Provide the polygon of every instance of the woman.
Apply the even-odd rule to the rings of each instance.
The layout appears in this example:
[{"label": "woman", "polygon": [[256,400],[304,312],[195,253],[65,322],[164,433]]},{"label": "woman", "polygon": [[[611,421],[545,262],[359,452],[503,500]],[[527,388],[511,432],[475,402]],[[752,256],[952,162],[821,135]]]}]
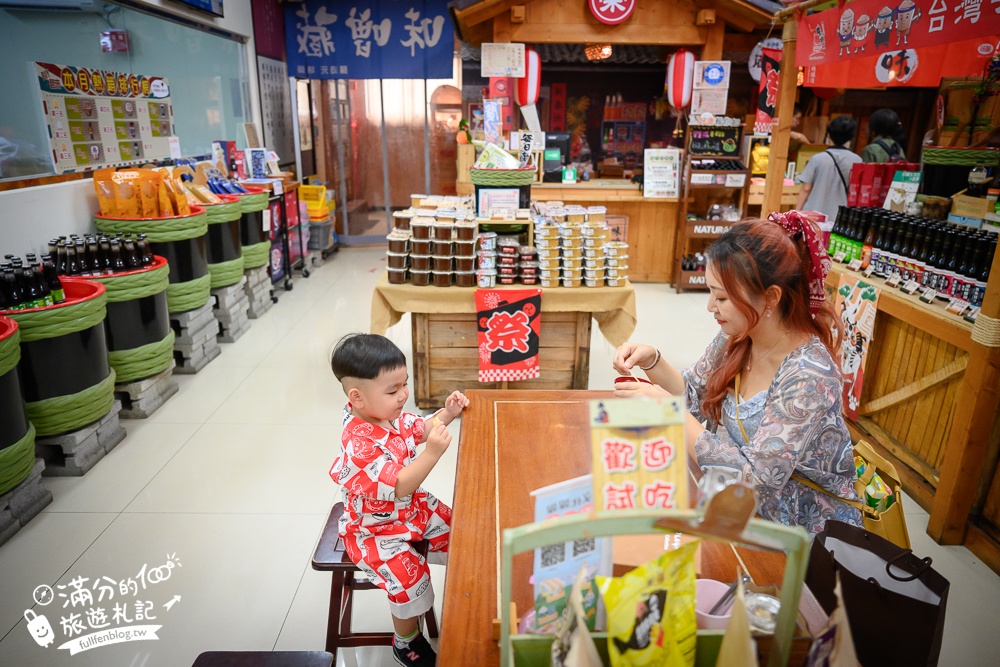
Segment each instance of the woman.
[{"label": "woman", "polygon": [[711,480],[742,480],[753,486],[761,517],[788,525],[800,525],[813,534],[820,532],[829,518],[862,526],[862,512],[838,498],[857,502],[852,443],[842,415],[842,380],[834,355],[839,348],[839,323],[825,299],[823,284],[830,265],[815,225],[795,212],[771,216],[774,221],[750,220],[735,225],[707,250],[706,280],[710,290],[708,308],[722,329],[697,364],[683,373],[671,366],[653,346],[627,343],[618,349],[613,367],[626,375],[638,366],[654,384],[620,383],[614,392],[617,397],[686,395],[688,407],[688,452]]},{"label": "woman", "polygon": [[846,116],[838,116],[830,122],[827,133],[834,145],[810,158],[799,177],[801,186],[796,205],[796,210],[811,210],[824,213],[829,221],[835,219],[839,206],[847,206],[849,185],[852,166],[862,161],[860,157],[851,151],[846,145],[854,138],[857,126],[853,118]]},{"label": "woman", "polygon": [[893,110],[884,108],[872,113],[869,120],[869,127],[872,138],[869,144],[862,149],[861,156],[862,160],[867,163],[884,163],[896,160],[905,161],[905,155],[901,146],[903,138],[903,130],[897,114]]}]

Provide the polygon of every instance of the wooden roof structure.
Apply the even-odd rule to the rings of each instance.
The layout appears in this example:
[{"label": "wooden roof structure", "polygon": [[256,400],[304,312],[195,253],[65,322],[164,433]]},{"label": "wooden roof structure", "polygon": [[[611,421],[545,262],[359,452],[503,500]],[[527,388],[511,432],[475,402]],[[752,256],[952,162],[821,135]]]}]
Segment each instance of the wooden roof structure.
[{"label": "wooden roof structure", "polygon": [[705,46],[719,39],[726,29],[747,33],[771,23],[780,4],[769,0],[638,0],[634,13],[627,21],[617,26],[605,26],[592,16],[584,0],[452,0],[450,7],[458,35],[463,41],[476,45],[486,42],[561,43],[596,43],[680,46]]}]

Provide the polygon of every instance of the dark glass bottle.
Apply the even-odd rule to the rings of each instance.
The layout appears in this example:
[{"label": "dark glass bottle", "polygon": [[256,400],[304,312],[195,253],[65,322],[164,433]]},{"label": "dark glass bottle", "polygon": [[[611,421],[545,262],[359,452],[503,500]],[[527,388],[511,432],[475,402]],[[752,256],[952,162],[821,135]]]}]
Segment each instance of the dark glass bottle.
[{"label": "dark glass bottle", "polygon": [[139,234],[137,238],[137,250],[140,254],[143,266],[148,266],[153,264],[155,260],[148,241],[146,234]]},{"label": "dark glass bottle", "polygon": [[40,307],[53,305],[54,301],[44,276],[41,263],[36,260],[30,266],[34,285],[39,295],[38,301]]},{"label": "dark glass bottle", "polygon": [[60,303],[65,301],[65,293],[56,268],[49,255],[42,255],[42,268],[46,283],[52,296],[53,303]]},{"label": "dark glass bottle", "polygon": [[87,242],[87,250],[89,271],[91,275],[101,275],[103,272],[103,267],[98,240],[96,237],[88,237]]},{"label": "dark glass bottle", "polygon": [[877,275],[884,275],[880,272],[880,268],[884,262],[885,240],[889,225],[889,217],[884,211],[877,214],[879,222],[878,230],[875,236],[872,251],[872,263],[875,267],[872,271]]},{"label": "dark glass bottle", "polygon": [[945,244],[947,249],[943,254],[939,266],[940,271],[938,274],[938,298],[945,300],[950,300],[955,275],[954,270],[956,264],[955,259],[955,254],[959,247],[961,241],[959,231],[952,226],[947,230],[947,238]]},{"label": "dark glass bottle", "polygon": [[126,235],[122,243],[122,252],[124,261],[128,270],[133,270],[142,267],[141,259],[137,252],[134,242],[130,235]]},{"label": "dark glass bottle", "polygon": [[910,280],[912,272],[912,245],[914,237],[914,226],[912,222],[909,218],[905,218],[905,230],[901,235],[902,239],[900,243],[898,267],[901,278],[904,282]]},{"label": "dark glass bottle", "polygon": [[992,266],[997,245],[997,239],[996,235],[990,235],[990,238],[984,242],[984,247],[982,259],[977,268],[975,284],[970,297],[970,303],[974,306],[981,307],[983,302]]},{"label": "dark glass bottle", "polygon": [[23,294],[24,307],[28,309],[41,307],[45,305],[41,292],[34,278],[32,271],[30,267],[23,267],[21,270],[21,282]]},{"label": "dark glass bottle", "polygon": [[987,240],[976,234],[972,240],[972,247],[966,252],[964,261],[960,269],[960,289],[956,295],[964,301],[971,303],[972,295],[976,285],[976,277],[980,264],[983,260],[984,254],[987,247]]},{"label": "dark glass bottle", "polygon": [[925,261],[924,274],[921,283],[924,287],[929,287],[936,290],[936,267],[940,250],[943,243],[943,231],[940,223],[932,223],[929,228],[927,242],[927,256]]},{"label": "dark glass bottle", "polygon": [[9,262],[5,262],[0,265],[0,311],[6,311],[13,310],[15,305],[12,300],[7,277],[11,270]]},{"label": "dark glass bottle", "polygon": [[923,220],[917,220],[914,241],[913,264],[914,275],[910,278],[920,284],[923,284],[923,277],[926,267],[928,248],[929,232],[929,228]]},{"label": "dark glass bottle", "polygon": [[880,228],[881,218],[880,214],[876,211],[871,215],[869,224],[862,242],[861,270],[866,270],[872,261],[872,255],[876,237]]},{"label": "dark glass bottle", "polygon": [[127,267],[123,256],[119,239],[116,237],[111,239],[111,268],[114,273],[125,271]]},{"label": "dark glass bottle", "polygon": [[828,246],[828,253],[831,257],[835,255],[838,250],[840,239],[839,231],[847,214],[847,207],[839,205],[837,214],[830,234],[830,238]]},{"label": "dark glass bottle", "polygon": [[51,257],[55,257],[57,254],[57,246],[60,240],[59,238],[54,238],[49,240],[48,245],[48,253]]},{"label": "dark glass bottle", "polygon": [[99,244],[101,260],[101,270],[102,274],[108,274],[112,273],[112,266],[110,242],[109,238],[106,236],[101,236],[99,239]]},{"label": "dark glass bottle", "polygon": [[66,263],[66,271],[64,275],[71,276],[80,275],[79,261],[77,255],[75,243],[70,241],[66,243],[65,249],[67,258]]},{"label": "dark glass bottle", "polygon": [[970,269],[970,262],[973,262],[977,244],[974,235],[967,232],[962,235],[964,239],[961,253],[956,257],[955,272],[955,281],[952,290],[952,296],[955,298],[964,298],[961,296],[965,293],[969,279],[968,273]]},{"label": "dark glass bottle", "polygon": [[77,271],[73,275],[88,275],[90,271],[90,263],[86,248],[86,243],[81,239],[75,240],[75,246],[77,261]]},{"label": "dark glass bottle", "polygon": [[889,216],[888,229],[884,239],[881,265],[879,268],[879,276],[888,278],[893,272],[895,265],[895,256],[893,253],[893,249],[899,229],[899,221],[893,216]]}]

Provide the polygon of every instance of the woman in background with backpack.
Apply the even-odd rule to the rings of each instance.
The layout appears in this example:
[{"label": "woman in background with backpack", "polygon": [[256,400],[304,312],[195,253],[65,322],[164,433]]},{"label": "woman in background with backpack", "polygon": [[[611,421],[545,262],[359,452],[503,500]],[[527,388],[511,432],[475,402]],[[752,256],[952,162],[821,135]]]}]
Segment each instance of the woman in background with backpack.
[{"label": "woman in background with backpack", "polygon": [[867,163],[875,163],[898,162],[906,160],[901,144],[902,136],[902,127],[897,114],[890,109],[879,109],[872,114],[869,121],[870,132],[873,138],[861,153],[862,160]]}]

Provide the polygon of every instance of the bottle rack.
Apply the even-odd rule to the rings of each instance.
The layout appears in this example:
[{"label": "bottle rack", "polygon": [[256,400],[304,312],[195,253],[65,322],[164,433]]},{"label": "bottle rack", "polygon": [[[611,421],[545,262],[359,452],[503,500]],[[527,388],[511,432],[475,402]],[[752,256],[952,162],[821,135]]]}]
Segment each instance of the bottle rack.
[{"label": "bottle rack", "polygon": [[[686,255],[702,251],[734,223],[707,219],[710,207],[715,203],[735,205],[741,220],[746,214],[750,175],[739,154],[691,153],[691,128],[688,127],[686,143],[688,149],[684,154],[683,177],[684,186],[680,222],[675,243],[675,285],[677,292],[689,290],[707,290],[704,270],[685,270],[682,261]],[[709,160],[714,163],[706,165]]]}]

